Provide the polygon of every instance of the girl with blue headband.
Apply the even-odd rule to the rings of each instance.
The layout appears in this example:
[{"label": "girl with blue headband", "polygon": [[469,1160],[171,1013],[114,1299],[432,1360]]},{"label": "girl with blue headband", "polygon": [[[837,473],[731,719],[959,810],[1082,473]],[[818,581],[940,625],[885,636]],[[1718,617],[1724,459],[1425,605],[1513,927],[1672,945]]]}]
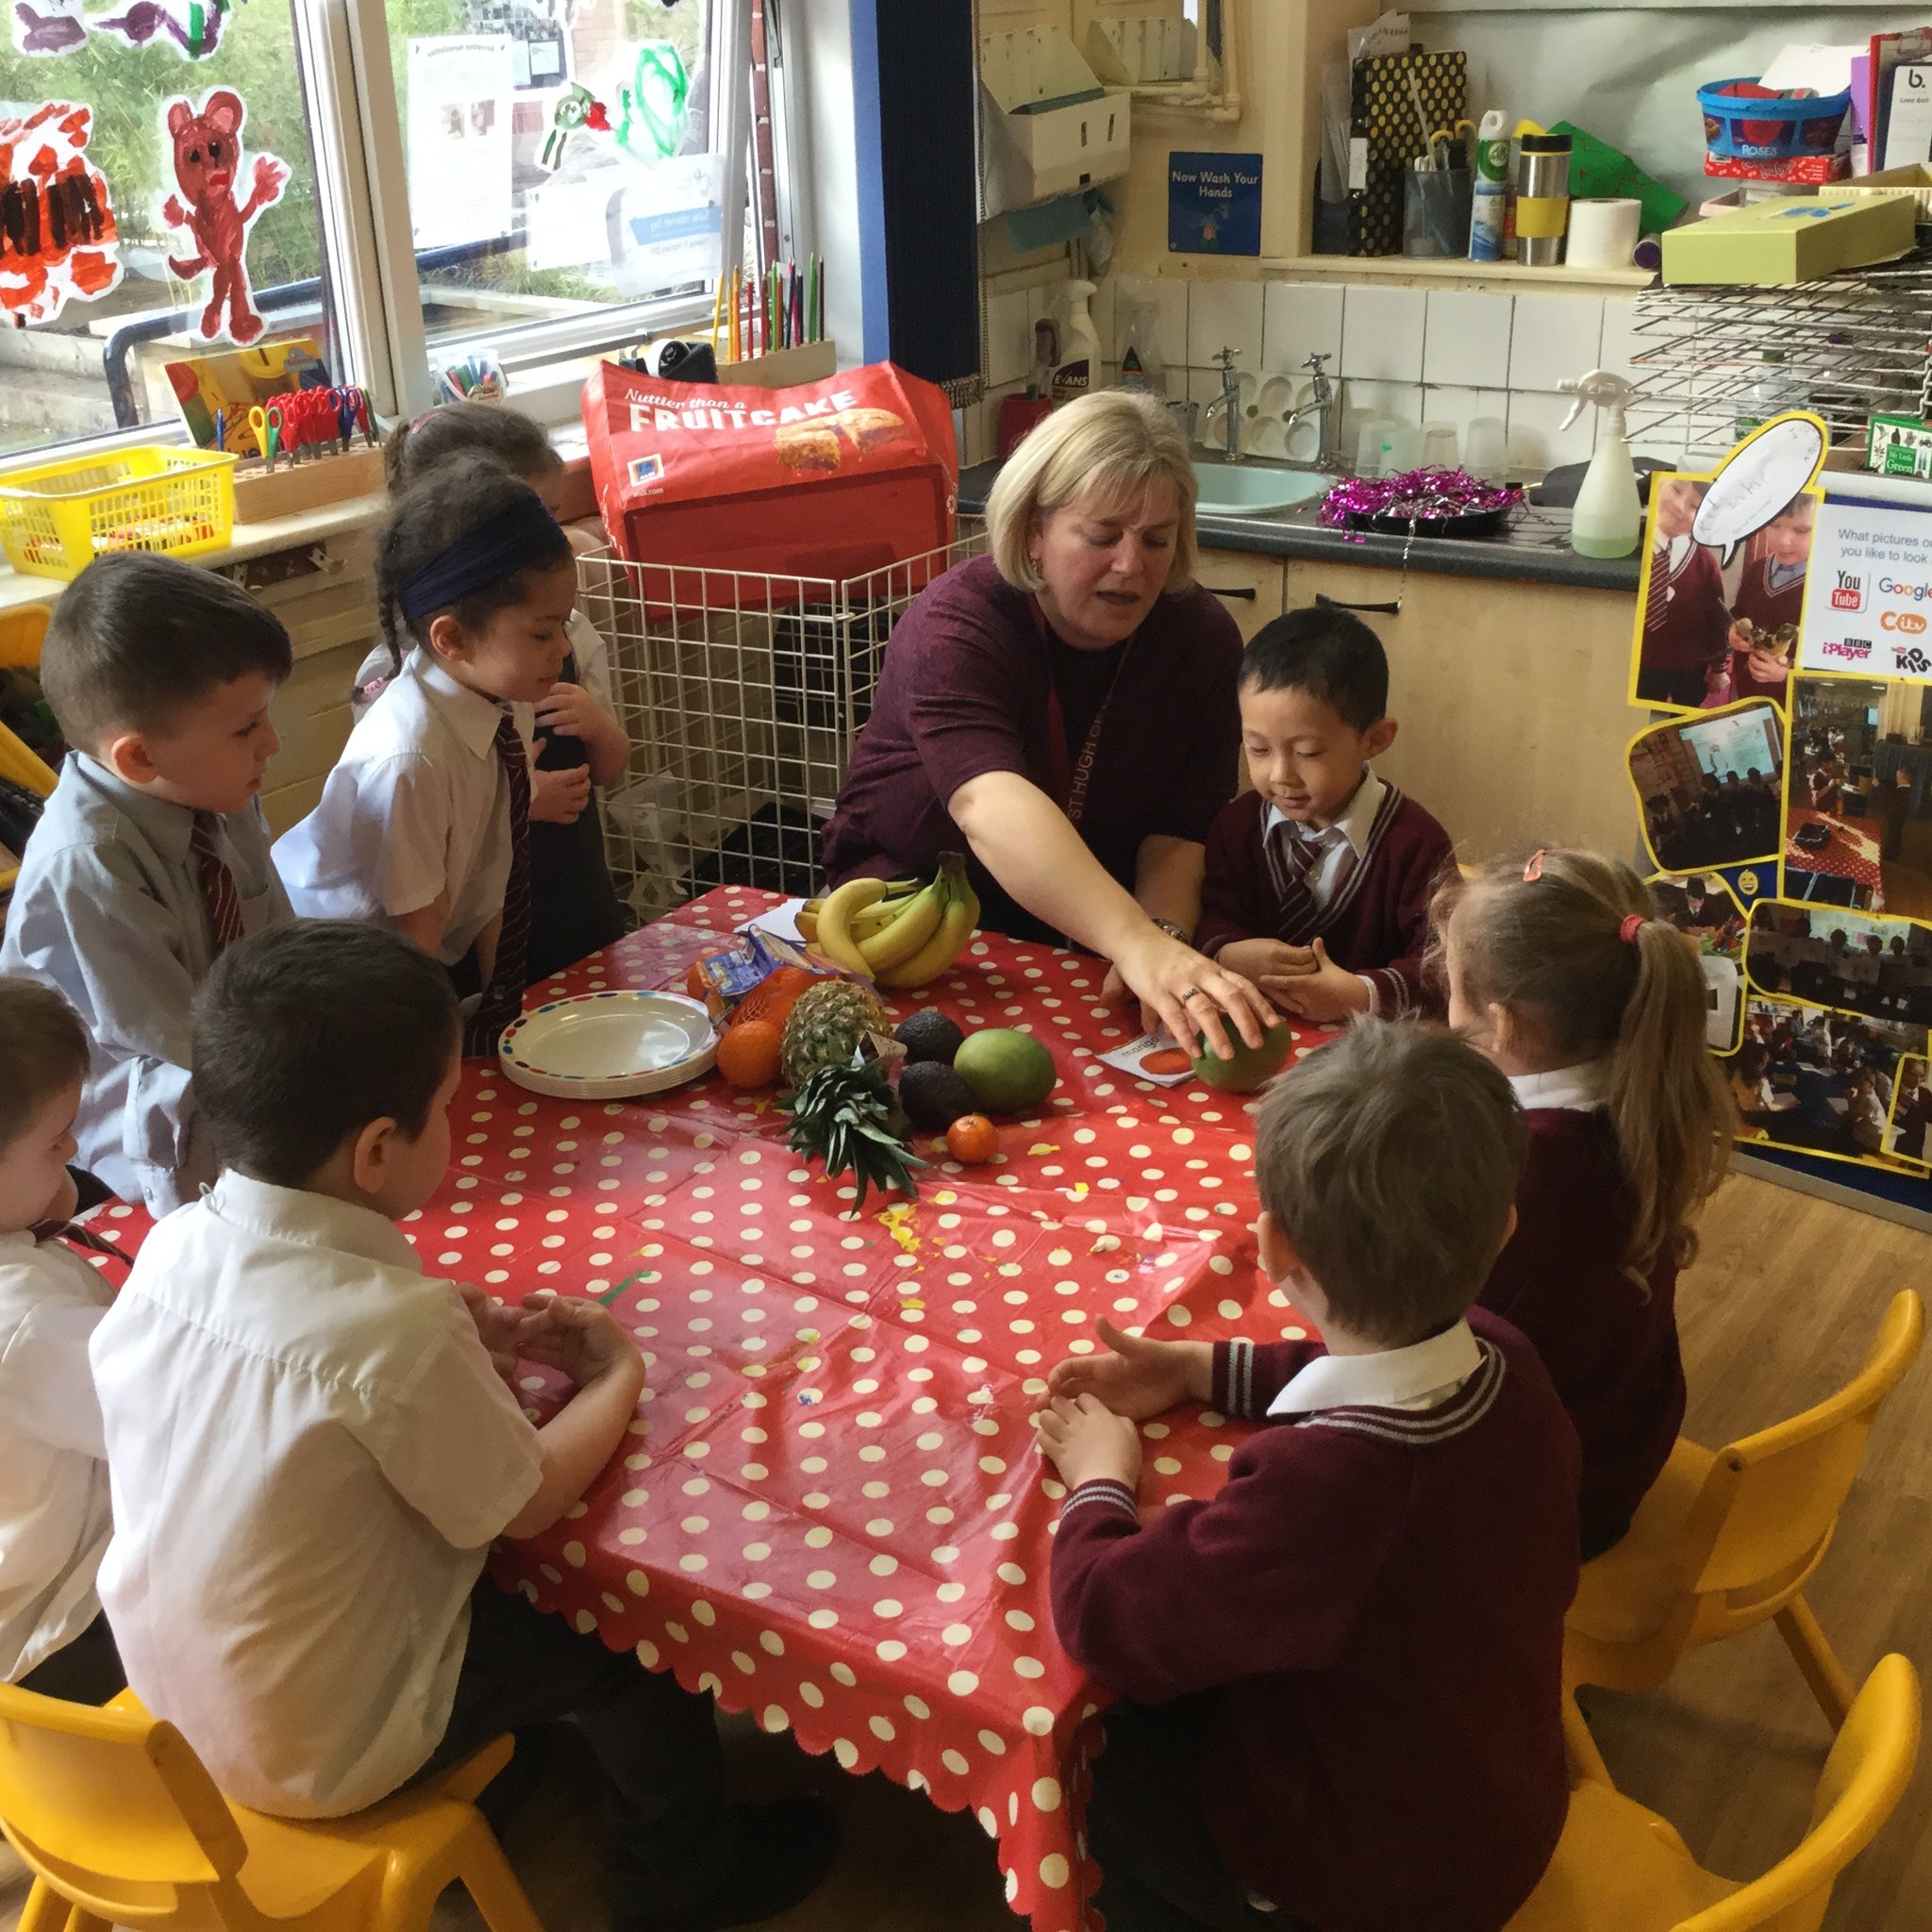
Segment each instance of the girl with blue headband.
[{"label": "girl with blue headband", "polygon": [[575,571],[569,541],[536,491],[486,457],[457,459],[402,496],[378,539],[377,575],[380,620],[402,668],[356,726],[314,811],[277,841],[274,858],[298,914],[373,921],[404,934],[444,964],[465,1003],[465,1051],[487,1054],[521,1008],[530,940],[530,756],[535,708],[558,683],[569,647],[564,629],[575,605]]}]

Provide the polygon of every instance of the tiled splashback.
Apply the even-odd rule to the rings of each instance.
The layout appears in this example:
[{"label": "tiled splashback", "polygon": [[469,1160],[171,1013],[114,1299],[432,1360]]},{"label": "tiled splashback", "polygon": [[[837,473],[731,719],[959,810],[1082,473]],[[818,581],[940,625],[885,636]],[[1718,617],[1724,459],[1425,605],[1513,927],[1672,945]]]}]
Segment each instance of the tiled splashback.
[{"label": "tiled splashback", "polygon": [[[1329,372],[1341,375],[1350,418],[1382,415],[1421,425],[1447,424],[1460,430],[1477,416],[1506,421],[1512,469],[1534,473],[1592,454],[1595,410],[1564,430],[1572,399],[1558,392],[1559,380],[1603,367],[1637,378],[1636,297],[1437,291],[1373,284],[1108,277],[1091,306],[1104,354],[1118,360],[1116,315],[1129,300],[1154,304],[1168,393],[1207,405],[1223,388],[1216,355],[1231,347],[1237,369],[1305,382],[1302,367],[1312,351],[1330,356]],[[1022,392],[1032,358],[1032,323],[1051,311],[1056,286],[990,291],[987,302],[987,400],[965,414],[966,459],[974,462],[992,454],[1000,397]],[[1631,441],[1639,453],[1675,462],[1685,454],[1681,418],[1663,434],[1640,404],[1631,410]]]}]

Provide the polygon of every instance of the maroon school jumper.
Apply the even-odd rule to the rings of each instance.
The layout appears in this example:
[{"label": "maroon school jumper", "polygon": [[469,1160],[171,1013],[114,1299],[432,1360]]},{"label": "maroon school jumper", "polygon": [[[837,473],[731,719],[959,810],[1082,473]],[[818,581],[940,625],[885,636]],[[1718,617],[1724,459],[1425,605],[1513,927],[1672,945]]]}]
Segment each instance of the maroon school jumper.
[{"label": "maroon school jumper", "polygon": [[1661,546],[1652,560],[1652,576],[1641,653],[1640,672],[1702,672],[1727,649],[1730,617],[1723,600],[1723,585],[1718,563],[1710,550],[1692,541],[1676,576],[1659,580],[1668,548]]},{"label": "maroon school jumper", "polygon": [[1529,1148],[1517,1199],[1519,1224],[1480,1296],[1481,1306],[1508,1320],[1535,1344],[1580,1439],[1582,1457],[1579,1511],[1583,1547],[1599,1551],[1624,1527],[1670,1457],[1685,1414],[1686,1388],[1674,1315],[1675,1263],[1661,1256],[1648,1273],[1648,1295],[1622,1268],[1634,1211],[1609,1116],[1604,1110],[1528,1108]]},{"label": "maroon school jumper", "polygon": [[[1561,1833],[1569,1797],[1559,1715],[1563,1616],[1576,1586],[1576,1441],[1534,1349],[1509,1325],[1477,1308],[1470,1316],[1483,1363],[1449,1400],[1429,1410],[1335,1407],[1266,1425],[1239,1443],[1224,1488],[1211,1500],[1151,1505],[1144,1528],[1122,1485],[1083,1484],[1065,1504],[1050,1561],[1055,1626],[1063,1647],[1110,1692],[1144,1704],[1220,1689],[1200,1762],[1200,1809],[1230,1871],[1290,1916],[1325,1932],[1498,1932],[1537,1885]],[[1258,1416],[1319,1343],[1215,1345],[1215,1407]]]},{"label": "maroon school jumper", "polygon": [[[1747,567],[1740,581],[1734,616],[1750,620],[1758,632],[1773,631],[1787,624],[1797,625],[1801,620],[1807,578],[1803,571],[1777,591],[1770,588],[1771,558],[1763,558]],[[1762,682],[1750,675],[1747,654],[1733,652],[1731,669],[1734,699],[1771,698],[1782,704],[1787,699],[1788,678],[1773,683]]]},{"label": "maroon school jumper", "polygon": [[[888,644],[870,719],[861,733],[824,844],[824,871],[835,884],[854,875],[929,874],[943,851],[969,851],[945,802],[966,782],[991,772],[1012,771],[1054,795],[1057,765],[1049,741],[1050,661],[1028,594],[1007,584],[989,557],[957,565],[926,589],[902,617]],[[1131,891],[1141,841],[1159,834],[1200,842],[1236,786],[1239,737],[1237,681],[1241,646],[1237,626],[1210,591],[1198,588],[1158,598],[1128,645],[1104,715],[1079,834],[1107,872]]]},{"label": "maroon school jumper", "polygon": [[1301,884],[1290,881],[1263,844],[1268,802],[1256,791],[1241,794],[1218,816],[1208,835],[1202,916],[1194,942],[1210,958],[1232,941],[1267,937],[1304,946],[1319,935],[1336,964],[1374,981],[1381,1013],[1390,1016],[1428,1002],[1423,983],[1422,958],[1427,941],[1429,902],[1438,884],[1455,863],[1452,842],[1443,827],[1419,805],[1385,780],[1386,793],[1364,853],[1341,889],[1318,911]]}]

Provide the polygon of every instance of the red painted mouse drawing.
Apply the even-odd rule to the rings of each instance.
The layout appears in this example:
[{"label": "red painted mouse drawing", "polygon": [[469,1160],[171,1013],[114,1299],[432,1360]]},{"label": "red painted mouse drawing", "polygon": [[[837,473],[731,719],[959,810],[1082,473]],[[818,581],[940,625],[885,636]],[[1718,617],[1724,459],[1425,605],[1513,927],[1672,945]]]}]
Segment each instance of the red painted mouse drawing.
[{"label": "red painted mouse drawing", "polygon": [[[278,199],[289,170],[279,158],[262,154],[254,160],[251,190],[244,202],[236,193],[242,168],[241,134],[246,111],[242,98],[230,90],[216,90],[208,95],[197,112],[186,97],[170,102],[165,110],[165,130],[172,142],[174,173],[181,193],[168,196],[162,214],[168,225],[190,230],[197,251],[192,258],[169,259],[171,273],[185,279],[211,270],[209,299],[198,329],[206,340],[225,335],[236,343],[250,343],[263,333],[263,322],[251,307],[244,254],[248,229],[258,215]],[[221,326],[224,308],[227,309],[227,327]]]}]

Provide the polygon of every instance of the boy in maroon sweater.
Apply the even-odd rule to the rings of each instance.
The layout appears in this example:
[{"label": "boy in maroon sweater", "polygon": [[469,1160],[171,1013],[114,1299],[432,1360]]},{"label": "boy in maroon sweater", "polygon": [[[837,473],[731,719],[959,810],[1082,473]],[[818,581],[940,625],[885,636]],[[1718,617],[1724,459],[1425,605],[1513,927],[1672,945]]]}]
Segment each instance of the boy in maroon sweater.
[{"label": "boy in maroon sweater", "polygon": [[1431,894],[1455,861],[1449,836],[1432,816],[1368,768],[1394,740],[1398,725],[1387,713],[1388,662],[1375,633],[1348,612],[1318,608],[1290,612],[1267,625],[1245,647],[1239,688],[1243,744],[1253,786],[1221,812],[1208,834],[1197,948],[1257,984],[1274,1002],[1316,1023],[1334,1023],[1366,1010],[1394,1016],[1424,1000],[1422,965]]},{"label": "boy in maroon sweater", "polygon": [[[1260,1265],[1323,1329],[1327,1343],[1163,1343],[1099,1330],[1114,1353],[1063,1361],[1053,1373],[1040,1437],[1068,1488],[1051,1562],[1055,1627],[1067,1651],[1124,1702],[1109,1712],[1086,1825],[1104,1879],[1095,1901],[1112,1932],[1498,1932],[1536,1886],[1562,1830],[1568,1796],[1560,1723],[1562,1624],[1576,1580],[1576,1440],[1537,1356],[1513,1327],[1469,1307],[1510,1229],[1524,1130],[1505,1078],[1457,1038],[1368,1019],[1279,1080],[1260,1111],[1257,1154]],[[1238,1446],[1215,1498],[1139,1511],[1140,1423],[1183,1401],[1269,1422]]]}]

